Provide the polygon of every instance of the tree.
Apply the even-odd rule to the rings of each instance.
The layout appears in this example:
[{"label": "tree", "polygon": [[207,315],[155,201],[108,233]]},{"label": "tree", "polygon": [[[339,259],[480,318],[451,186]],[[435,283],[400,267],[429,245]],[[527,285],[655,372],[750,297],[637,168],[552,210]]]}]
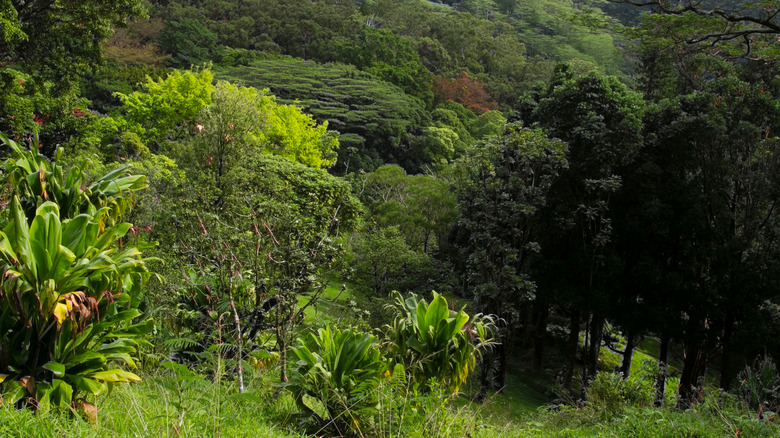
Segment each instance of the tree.
[{"label": "tree", "polygon": [[648,117],[648,131],[653,137],[647,148],[655,167],[663,176],[655,180],[659,186],[650,190],[652,203],[674,213],[673,223],[668,226],[670,233],[659,233],[653,257],[659,263],[674,263],[664,268],[669,274],[666,284],[671,290],[659,289],[657,298],[649,297],[654,302],[671,296],[669,313],[662,323],[667,327],[677,327],[685,348],[685,359],[679,387],[679,407],[685,408],[696,400],[697,388],[713,353],[721,349],[721,383],[728,387],[735,373],[734,358],[740,350],[748,357],[761,348],[753,340],[756,334],[739,333],[753,326],[747,322],[760,317],[760,303],[777,296],[773,271],[777,265],[776,227],[778,194],[775,183],[778,163],[776,156],[777,139],[766,134],[776,130],[778,103],[759,84],[751,85],[732,77],[710,82],[707,92],[693,93],[662,105]]},{"label": "tree", "polygon": [[[735,54],[740,53],[744,57],[752,56],[758,48],[759,55],[764,49],[773,54],[777,50],[772,47],[774,38],[764,38],[780,34],[780,7],[773,1],[763,1],[756,3],[739,1],[713,5],[689,0],[678,2],[657,1],[609,0],[618,3],[625,3],[638,7],[652,7],[657,14],[650,19],[656,24],[654,32],[677,43],[705,47],[709,46]],[[742,52],[734,52],[734,46],[742,45]]]},{"label": "tree", "polygon": [[425,254],[430,253],[434,243],[441,247],[446,232],[457,216],[457,204],[455,196],[450,189],[450,184],[442,178],[428,175],[408,176],[398,165],[385,165],[359,179],[361,197],[369,208],[371,219],[375,221],[379,227],[397,227],[409,247]]},{"label": "tree", "polygon": [[[200,173],[198,168],[192,169],[186,185],[180,188],[181,194],[170,221],[180,224],[171,243],[193,268],[214,278],[210,300],[233,301],[235,320],[229,329],[238,336],[248,336],[262,330],[273,330],[281,363],[281,380],[286,381],[288,348],[307,308],[314,306],[327,285],[328,275],[337,268],[345,249],[341,234],[356,229],[363,207],[352,194],[345,182],[321,169],[314,169],[281,157],[265,154],[255,148],[242,151],[242,159],[224,170],[223,185],[230,188],[222,193],[223,202],[215,205],[212,191],[207,189],[213,180],[213,172]],[[248,343],[255,340],[240,338]]]},{"label": "tree", "polygon": [[503,387],[507,351],[515,334],[523,311],[529,304],[544,297],[538,296],[532,264],[539,251],[538,239],[540,211],[548,201],[548,193],[558,177],[567,168],[566,147],[562,141],[548,139],[541,130],[525,130],[518,124],[510,124],[498,135],[481,146],[475,160],[465,162],[470,180],[459,195],[461,217],[455,227],[455,244],[461,248],[461,256],[467,260],[468,284],[480,312],[496,315],[502,326],[497,354],[499,358],[498,387]]},{"label": "tree", "polygon": [[173,71],[165,78],[156,81],[149,77],[142,87],[143,91],[137,91],[130,94],[115,93],[121,99],[126,113],[126,118],[130,123],[129,129],[138,131],[149,142],[156,141],[175,140],[181,138],[195,128],[195,122],[197,117],[204,108],[212,102],[212,94],[215,89],[212,84],[213,76],[209,69],[205,69],[199,72],[185,71]]},{"label": "tree", "polygon": [[3,24],[0,42],[0,57],[4,64],[11,62],[20,64],[21,70],[33,74],[41,81],[50,80],[58,83],[55,97],[75,86],[83,73],[100,61],[101,45],[113,32],[113,26],[123,26],[128,16],[141,16],[146,12],[139,0],[122,0],[111,2],[90,0],[73,3],[65,3],[54,0],[44,0],[32,2],[20,0],[4,0],[0,5],[0,16]]},{"label": "tree", "polygon": [[408,246],[400,232],[398,226],[388,226],[373,230],[369,229],[355,238],[352,249],[354,254],[353,277],[357,283],[370,287],[375,296],[385,296],[393,289],[397,289],[409,269],[413,269],[420,257]]},{"label": "tree", "polygon": [[437,100],[441,102],[454,101],[462,104],[476,113],[481,114],[498,108],[498,105],[493,100],[489,93],[484,89],[484,85],[478,80],[470,78],[467,72],[461,72],[455,79],[437,78],[435,82],[434,94],[436,95]]},{"label": "tree", "polygon": [[31,132],[40,133],[40,143],[50,155],[54,153],[56,144],[65,143],[74,133],[71,112],[75,107],[84,108],[84,103],[77,98],[79,82],[84,75],[100,65],[103,44],[113,32],[113,27],[123,26],[128,17],[144,15],[145,11],[140,0],[121,0],[114,2],[95,0],[64,2],[56,0],[27,1],[21,0],[2,0],[0,4],[0,130],[12,136],[21,136]]},{"label": "tree", "polygon": [[611,252],[612,216],[610,212],[610,200],[620,187],[621,179],[616,174],[619,168],[632,160],[639,146],[644,106],[639,95],[630,91],[614,77],[605,77],[595,72],[575,79],[566,65],[559,67],[555,77],[545,92],[537,94],[521,108],[521,118],[542,128],[552,137],[560,138],[568,144],[568,168],[550,190],[549,200],[542,213],[544,229],[540,234],[541,255],[537,261],[539,288],[543,303],[556,303],[570,319],[567,364],[564,374],[564,384],[570,387],[574,362],[578,348],[581,319],[586,321],[587,350],[585,355],[583,379],[595,376],[604,323],[611,301],[612,276],[616,268]]}]

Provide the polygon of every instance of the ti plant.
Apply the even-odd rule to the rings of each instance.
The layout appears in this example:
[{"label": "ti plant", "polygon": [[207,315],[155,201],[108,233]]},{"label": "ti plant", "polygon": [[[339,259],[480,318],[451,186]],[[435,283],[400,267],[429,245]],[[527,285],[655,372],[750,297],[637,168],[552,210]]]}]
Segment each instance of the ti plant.
[{"label": "ti plant", "polygon": [[131,228],[131,224],[121,222],[121,214],[129,203],[124,199],[143,186],[143,177],[124,177],[124,171],[114,171],[87,187],[80,169],[72,170],[65,179],[59,165],[50,163],[34,149],[28,152],[5,137],[0,137],[15,153],[6,163],[6,176],[13,185],[9,218],[0,235],[0,379],[8,400],[16,401],[17,406],[70,408],[75,398],[104,393],[112,383],[140,380],[137,375],[119,368],[118,364],[134,366],[133,356],[144,341],[140,338],[153,328],[153,320],[134,321],[142,314],[138,309],[143,285],[150,276],[139,248],[122,244],[122,239]]},{"label": "ti plant", "polygon": [[494,322],[491,317],[478,314],[471,318],[463,309],[458,311],[450,310],[446,299],[434,291],[431,304],[413,294],[404,300],[400,293],[395,292],[395,305],[387,305],[397,313],[393,324],[386,327],[389,351],[394,362],[403,364],[413,381],[423,386],[434,381],[445,383],[448,391],[454,395],[466,381],[470,370],[475,367],[477,358],[483,350],[493,345]]},{"label": "ti plant", "polygon": [[[328,421],[336,427],[345,426],[356,433],[361,427],[359,419],[374,412],[377,408],[378,400],[377,389],[383,374],[387,369],[379,348],[379,343],[375,336],[350,329],[343,331],[325,328],[307,336],[294,351],[299,360],[287,386],[292,393],[300,409],[310,416],[321,422]],[[315,400],[323,406],[325,412],[318,413]]]}]

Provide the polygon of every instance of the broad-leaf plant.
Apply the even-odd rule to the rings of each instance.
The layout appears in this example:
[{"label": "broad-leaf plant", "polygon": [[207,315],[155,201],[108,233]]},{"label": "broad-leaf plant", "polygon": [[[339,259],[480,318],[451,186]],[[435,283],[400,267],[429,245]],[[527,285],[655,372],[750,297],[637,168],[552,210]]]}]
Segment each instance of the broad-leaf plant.
[{"label": "broad-leaf plant", "polygon": [[140,380],[137,375],[122,367],[135,367],[134,356],[153,326],[151,318],[138,321],[142,287],[150,275],[138,247],[128,245],[125,237],[132,226],[121,219],[130,205],[133,193],[145,186],[144,176],[127,176],[127,167],[121,167],[87,185],[84,165],[72,168],[66,175],[56,159],[52,163],[38,153],[34,142],[30,151],[0,134],[0,138],[13,152],[6,162],[4,176],[12,191],[9,202],[10,214],[0,234],[0,379],[6,400],[35,409],[46,407],[70,408],[74,400],[105,392],[114,383]]},{"label": "broad-leaf plant", "polygon": [[463,310],[451,310],[446,299],[434,291],[430,304],[413,293],[404,299],[399,292],[394,292],[396,305],[387,305],[397,313],[393,324],[387,327],[388,348],[391,357],[395,363],[403,364],[413,381],[421,385],[427,385],[437,381],[445,385],[447,390],[452,394],[456,393],[466,381],[469,372],[474,369],[477,359],[485,349],[494,345],[494,323],[492,317],[478,314],[471,317]]}]

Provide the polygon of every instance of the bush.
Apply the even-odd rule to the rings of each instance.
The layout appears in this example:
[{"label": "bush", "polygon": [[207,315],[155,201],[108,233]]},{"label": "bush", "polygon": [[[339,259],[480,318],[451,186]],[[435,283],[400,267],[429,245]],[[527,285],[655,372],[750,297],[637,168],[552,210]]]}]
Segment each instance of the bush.
[{"label": "bush", "polygon": [[129,205],[129,195],[145,186],[143,177],[125,175],[127,167],[118,168],[87,187],[84,178],[83,167],[72,168],[65,179],[60,165],[50,163],[37,151],[36,144],[30,152],[1,135],[0,140],[13,149],[14,155],[6,162],[5,179],[13,188],[9,222],[0,233],[0,264],[4,274],[0,280],[0,375],[4,374],[3,389],[8,392],[8,399],[35,409],[51,406],[68,409],[79,394],[94,395],[106,392],[112,383],[141,380],[136,374],[117,368],[116,363],[134,366],[133,356],[141,344],[149,344],[141,338],[154,327],[151,319],[136,323],[143,285],[150,275],[138,248],[118,243],[132,227],[121,220]]},{"label": "bush", "polygon": [[337,427],[345,426],[354,431],[358,431],[362,428],[361,420],[375,412],[378,403],[377,390],[382,374],[387,369],[379,349],[379,344],[375,336],[350,329],[343,331],[337,329],[332,330],[328,327],[299,340],[300,345],[294,351],[299,360],[292,374],[287,388],[291,391],[300,410],[321,423],[328,420]]},{"label": "bush", "polygon": [[621,374],[606,372],[600,372],[587,388],[588,399],[591,404],[595,405],[596,409],[602,409],[613,414],[621,411],[629,406],[642,406],[649,405],[652,400],[651,387],[640,380],[624,380]]},{"label": "bush", "polygon": [[395,292],[395,305],[396,317],[393,325],[387,327],[388,347],[395,363],[402,363],[413,380],[424,388],[433,378],[445,385],[451,394],[456,393],[467,378],[470,370],[474,368],[477,358],[484,349],[493,345],[493,321],[491,317],[478,314],[472,318],[462,309],[458,311],[450,310],[446,299],[434,291],[431,304],[413,294],[404,300],[400,293]]},{"label": "bush", "polygon": [[752,366],[748,366],[742,371],[738,375],[739,386],[738,391],[739,397],[753,409],[757,410],[761,409],[765,411],[776,411],[780,405],[780,376],[778,373],[776,365],[770,356],[766,356],[763,358],[757,358],[754,362]]}]

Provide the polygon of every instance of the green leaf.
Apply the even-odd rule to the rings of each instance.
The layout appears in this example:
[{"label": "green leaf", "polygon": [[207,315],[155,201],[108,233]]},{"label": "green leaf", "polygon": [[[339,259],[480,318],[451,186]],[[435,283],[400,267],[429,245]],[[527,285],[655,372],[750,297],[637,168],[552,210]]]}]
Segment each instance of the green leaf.
[{"label": "green leaf", "polygon": [[81,391],[94,395],[98,395],[106,391],[107,391],[107,386],[103,383],[93,379],[80,376],[76,375],[66,374],[65,377],[66,379],[71,381],[76,388]]},{"label": "green leaf", "polygon": [[126,371],[119,369],[110,369],[112,370],[100,371],[92,374],[88,377],[94,378],[93,379],[105,382],[136,382],[142,380],[136,374]]},{"label": "green leaf", "polygon": [[56,362],[48,362],[47,364],[43,365],[43,368],[51,371],[54,373],[55,377],[62,377],[65,373],[65,367],[63,364]]}]

